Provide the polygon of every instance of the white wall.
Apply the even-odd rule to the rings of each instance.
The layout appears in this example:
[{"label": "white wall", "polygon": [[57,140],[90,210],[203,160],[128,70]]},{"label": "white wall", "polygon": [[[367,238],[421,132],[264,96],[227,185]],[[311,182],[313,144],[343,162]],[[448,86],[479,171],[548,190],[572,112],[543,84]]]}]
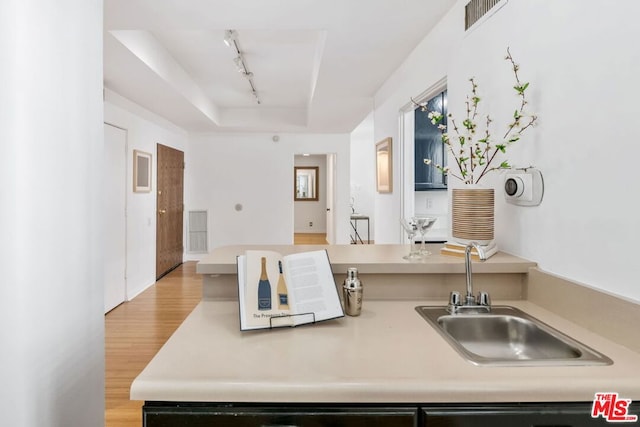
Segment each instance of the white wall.
[{"label": "white wall", "polygon": [[414,197],[414,213],[437,218],[437,220],[425,237],[425,240],[437,242],[449,240],[450,236],[450,213],[448,195],[448,190],[433,190],[429,191],[416,191]]},{"label": "white wall", "polygon": [[370,229],[371,233],[370,240],[375,240],[375,219],[374,215],[375,209],[376,178],[375,173],[375,147],[373,111],[363,121],[351,134],[351,167],[350,188],[356,213],[366,215],[370,217]]},{"label": "white wall", "polygon": [[[464,0],[460,0],[376,95],[376,140],[386,136],[397,136],[397,110],[413,95],[446,75],[450,110],[459,116],[470,76],[476,77],[484,104],[497,126],[503,126],[513,110],[512,77],[508,63],[503,59],[507,46],[521,66],[521,79],[530,82],[530,108],[540,116],[537,127],[509,152],[511,163],[520,166],[535,165],[543,171],[545,183],[545,196],[540,207],[527,208],[506,205],[499,190],[496,205],[496,240],[503,250],[534,260],[546,271],[640,302],[640,289],[637,285],[640,268],[634,257],[637,238],[640,234],[636,210],[640,184],[635,175],[637,149],[635,120],[639,91],[635,84],[640,63],[636,42],[640,34],[635,18],[640,12],[640,3],[632,0],[619,0],[605,9],[596,1],[569,2],[511,1],[477,28],[464,35],[462,27]],[[381,223],[385,214],[395,213],[395,197],[376,199],[376,233],[393,227],[392,222]],[[497,174],[484,183],[501,190],[501,177]]]},{"label": "white wall", "polygon": [[[127,130],[127,190],[126,271],[127,299],[130,300],[155,282],[156,274],[156,211],[157,143],[185,151],[188,133],[109,90],[105,90],[104,121]],[[152,153],[152,191],[147,193],[133,193],[133,149]],[[183,244],[186,248],[186,239]]]},{"label": "white wall", "polygon": [[[456,26],[463,25],[453,22],[452,12],[449,12],[384,84],[375,95],[374,119],[375,123],[375,142],[391,136],[393,140],[393,148],[394,190],[392,194],[375,194],[375,227],[376,243],[399,243],[404,240],[399,222],[402,202],[400,185],[403,180],[401,166],[403,154],[400,148],[399,127],[400,110],[409,103],[411,98],[415,98],[447,76],[449,59],[455,52],[456,41],[454,36]],[[413,168],[413,164],[406,163]]]},{"label": "white wall", "polygon": [[[252,134],[230,133],[226,134],[191,134],[186,155],[185,196],[186,210],[206,209],[209,213],[209,249],[231,244],[291,244],[293,240],[294,225],[293,178],[294,155],[301,153],[319,154],[337,153],[336,213],[336,243],[349,243],[349,237],[349,134],[281,134],[278,142],[272,141],[272,134]],[[197,259],[199,255],[189,254],[190,259]],[[243,206],[239,212],[234,208],[238,204]]]},{"label": "white wall", "polygon": [[104,426],[104,339],[101,208],[100,199],[103,139],[102,110],[102,1],[68,0],[53,2],[21,0],[0,2],[0,128],[2,132],[0,211],[0,267],[3,276],[0,288],[0,385],[0,409],[2,425],[28,427]]},{"label": "white wall", "polygon": [[308,156],[296,155],[294,158],[294,166],[314,166],[318,167],[318,201],[294,201],[294,232],[299,233],[326,233],[327,184],[326,165],[327,162],[326,155],[312,155]]}]

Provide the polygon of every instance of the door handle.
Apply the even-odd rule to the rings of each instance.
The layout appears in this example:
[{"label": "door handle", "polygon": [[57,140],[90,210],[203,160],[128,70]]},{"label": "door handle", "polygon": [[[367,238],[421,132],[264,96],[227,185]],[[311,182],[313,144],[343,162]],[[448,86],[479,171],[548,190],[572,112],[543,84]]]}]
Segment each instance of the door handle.
[{"label": "door handle", "polygon": [[162,215],[166,213],[167,211],[165,209],[161,209],[157,212],[161,215]]}]

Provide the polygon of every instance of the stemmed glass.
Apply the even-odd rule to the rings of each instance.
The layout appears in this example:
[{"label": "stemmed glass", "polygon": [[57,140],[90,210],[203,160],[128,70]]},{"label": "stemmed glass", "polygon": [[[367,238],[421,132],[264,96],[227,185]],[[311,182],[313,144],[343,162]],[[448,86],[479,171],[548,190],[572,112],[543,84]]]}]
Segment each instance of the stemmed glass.
[{"label": "stemmed glass", "polygon": [[424,256],[431,255],[431,252],[426,249],[425,245],[425,241],[424,237],[428,230],[432,227],[435,222],[437,218],[431,217],[420,216],[416,216],[412,218],[413,222],[417,225],[417,230],[419,231],[421,238],[421,243],[419,253]]},{"label": "stemmed glass", "polygon": [[413,219],[409,220],[401,217],[400,222],[408,237],[410,241],[411,247],[409,254],[403,256],[403,259],[410,260],[414,260],[418,259],[422,257],[419,251],[416,247],[415,241],[415,237],[417,233],[418,229],[417,223]]}]

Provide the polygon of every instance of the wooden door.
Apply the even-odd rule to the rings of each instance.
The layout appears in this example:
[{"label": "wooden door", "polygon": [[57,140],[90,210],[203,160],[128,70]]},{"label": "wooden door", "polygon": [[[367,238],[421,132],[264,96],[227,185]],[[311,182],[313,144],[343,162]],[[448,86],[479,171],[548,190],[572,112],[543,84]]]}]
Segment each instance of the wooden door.
[{"label": "wooden door", "polygon": [[103,208],[105,225],[104,248],[104,308],[105,314],[126,300],[126,188],[126,158],[127,130],[104,123],[104,173]]},{"label": "wooden door", "polygon": [[184,152],[159,144],[157,144],[157,223],[156,246],[156,279],[161,277],[181,264],[183,259],[183,210]]}]

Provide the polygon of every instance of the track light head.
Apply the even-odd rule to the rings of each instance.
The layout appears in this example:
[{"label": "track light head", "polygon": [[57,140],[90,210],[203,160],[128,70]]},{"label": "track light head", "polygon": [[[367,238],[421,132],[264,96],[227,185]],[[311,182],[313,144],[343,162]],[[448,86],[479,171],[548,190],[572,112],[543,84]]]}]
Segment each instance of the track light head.
[{"label": "track light head", "polygon": [[256,100],[257,104],[261,104],[261,102],[253,82],[253,73],[249,72],[246,65],[243,55],[240,49],[237,33],[235,30],[226,30],[225,33],[224,43],[229,47],[233,48],[237,56],[233,60],[238,72],[242,74],[247,80],[252,90],[252,94]]},{"label": "track light head", "polygon": [[235,35],[235,31],[233,30],[226,30],[225,33],[224,43],[229,47],[234,47]]},{"label": "track light head", "polygon": [[238,72],[244,73],[245,72],[245,68],[242,57],[240,56],[236,56],[238,57],[234,58],[234,62]]}]

